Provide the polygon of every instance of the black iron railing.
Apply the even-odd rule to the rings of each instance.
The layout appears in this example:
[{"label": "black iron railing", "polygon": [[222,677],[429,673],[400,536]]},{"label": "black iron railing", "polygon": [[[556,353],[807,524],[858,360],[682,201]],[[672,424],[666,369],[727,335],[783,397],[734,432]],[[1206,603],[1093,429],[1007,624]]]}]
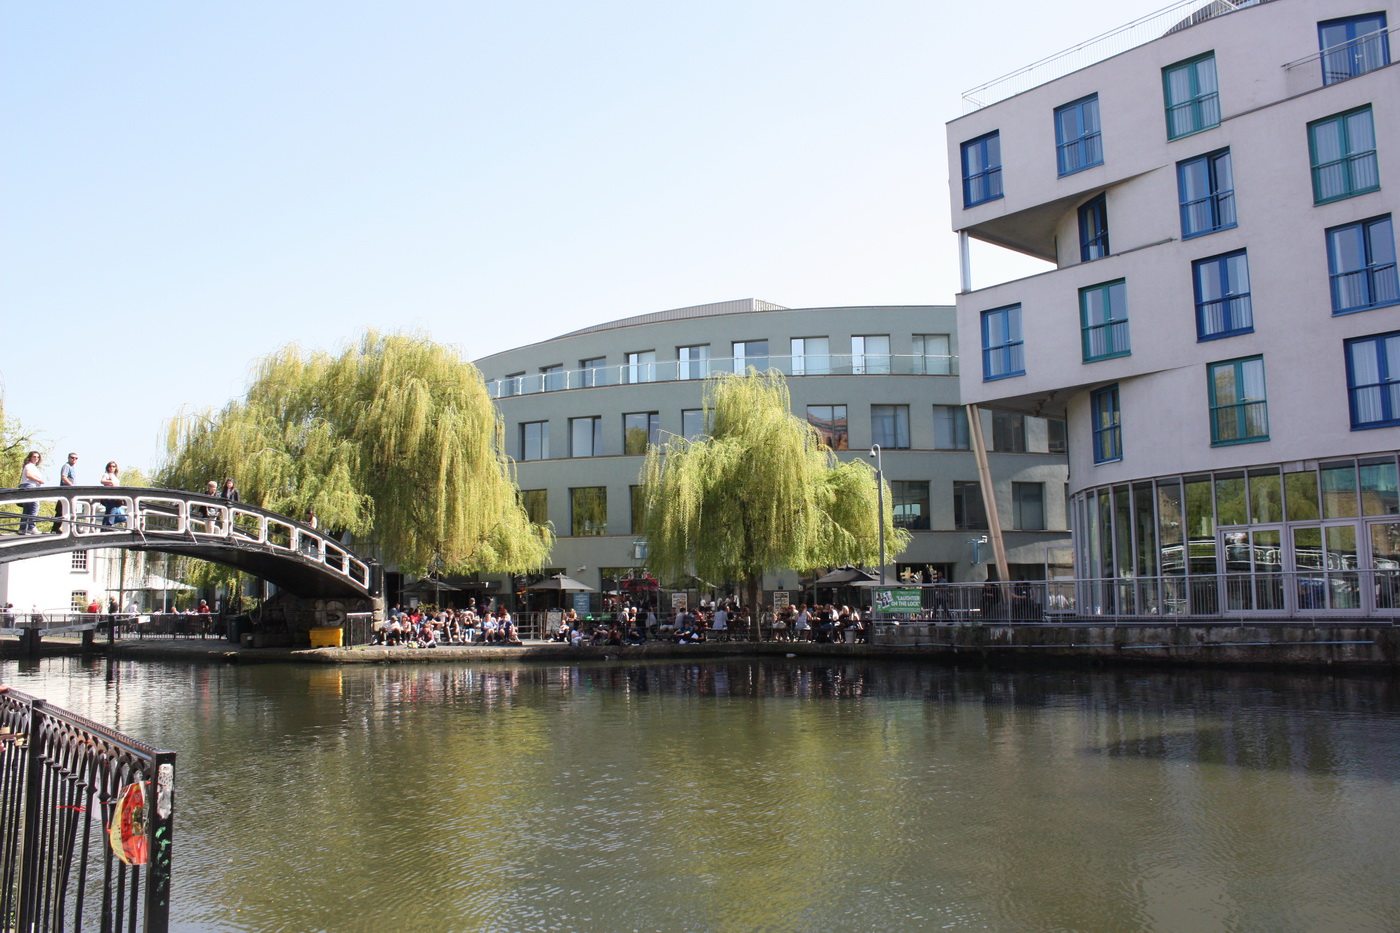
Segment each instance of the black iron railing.
[{"label": "black iron railing", "polygon": [[157,750],[112,730],[17,691],[0,692],[0,929],[21,931],[88,930],[158,933],[169,926],[175,752]]}]

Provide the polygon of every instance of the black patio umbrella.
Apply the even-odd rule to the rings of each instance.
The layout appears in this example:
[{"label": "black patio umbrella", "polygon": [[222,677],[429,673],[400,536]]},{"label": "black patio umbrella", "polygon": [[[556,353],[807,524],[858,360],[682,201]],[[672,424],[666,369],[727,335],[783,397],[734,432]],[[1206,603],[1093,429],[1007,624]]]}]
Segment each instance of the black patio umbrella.
[{"label": "black patio umbrella", "polygon": [[859,583],[865,583],[878,582],[878,578],[858,568],[847,566],[832,571],[814,581],[812,585],[816,587],[832,587],[847,586]]}]

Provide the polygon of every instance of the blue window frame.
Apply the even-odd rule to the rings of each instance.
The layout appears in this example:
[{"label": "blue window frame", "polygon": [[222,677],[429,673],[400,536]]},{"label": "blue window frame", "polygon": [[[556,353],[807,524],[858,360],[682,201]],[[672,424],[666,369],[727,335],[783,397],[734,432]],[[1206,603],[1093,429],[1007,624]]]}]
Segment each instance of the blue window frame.
[{"label": "blue window frame", "polygon": [[1121,414],[1119,403],[1119,386],[1115,384],[1091,392],[1091,409],[1094,461],[1096,464],[1122,460]]},{"label": "blue window frame", "polygon": [[1400,331],[1347,340],[1345,346],[1351,426],[1353,430],[1389,426],[1400,424]]},{"label": "blue window frame", "polygon": [[1208,384],[1212,446],[1219,446],[1266,441],[1269,437],[1264,367],[1262,356],[1255,356],[1213,363],[1208,366]]},{"label": "blue window frame", "polygon": [[1074,173],[1102,163],[1103,159],[1097,94],[1057,107],[1054,113],[1057,148],[1058,175],[1062,176]]},{"label": "blue window frame", "polygon": [[1086,262],[1102,258],[1108,255],[1110,250],[1106,205],[1106,195],[1100,194],[1078,208],[1078,218],[1081,261]]},{"label": "blue window frame", "polygon": [[969,207],[1003,197],[1001,160],[998,130],[961,144],[964,208]]},{"label": "blue window frame", "polygon": [[981,322],[984,382],[1025,374],[1020,305],[1013,305],[981,312]]},{"label": "blue window frame", "polygon": [[1119,280],[1083,288],[1079,292],[1081,320],[1083,362],[1090,362],[1129,355],[1130,351],[1125,280]]},{"label": "blue window frame", "polygon": [[1163,68],[1163,86],[1168,139],[1176,139],[1220,124],[1220,111],[1214,53],[1212,52]]},{"label": "blue window frame", "polygon": [[1322,22],[1318,24],[1320,54],[1323,84],[1330,84],[1356,77],[1389,64],[1389,53],[1386,16],[1383,11]]},{"label": "blue window frame", "polygon": [[1370,105],[1308,124],[1309,142],[1315,204],[1337,200],[1376,190],[1380,187],[1372,112]]},{"label": "blue window frame", "polygon": [[1253,332],[1252,306],[1246,250],[1230,253],[1195,261],[1193,266],[1198,340],[1206,340]]},{"label": "blue window frame", "polygon": [[1327,233],[1328,255],[1333,314],[1346,314],[1400,303],[1400,283],[1397,279],[1396,250],[1391,215],[1387,215],[1329,229]]},{"label": "blue window frame", "polygon": [[1237,223],[1235,207],[1232,163],[1229,149],[1222,149],[1180,162],[1177,167],[1182,238],[1199,236],[1234,227]]}]

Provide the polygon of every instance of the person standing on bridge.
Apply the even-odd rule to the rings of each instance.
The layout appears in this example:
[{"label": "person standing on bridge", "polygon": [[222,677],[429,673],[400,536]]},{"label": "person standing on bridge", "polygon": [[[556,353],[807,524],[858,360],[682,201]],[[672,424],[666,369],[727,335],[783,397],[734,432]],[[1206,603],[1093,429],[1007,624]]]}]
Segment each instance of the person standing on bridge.
[{"label": "person standing on bridge", "polygon": [[61,469],[60,474],[60,486],[71,486],[76,485],[76,472],[75,468],[78,457],[76,453],[70,452],[67,457],[67,461]]},{"label": "person standing on bridge", "polygon": [[[102,522],[102,527],[114,527],[119,521],[124,521],[124,517],[119,512],[122,506],[122,501],[114,499],[102,500],[105,510]],[[115,461],[109,461],[106,466],[105,471],[100,481],[101,485],[108,487],[115,487],[120,485],[119,467]]]},{"label": "person standing on bridge", "polygon": [[223,488],[220,493],[220,497],[229,503],[236,503],[242,501],[234,479],[230,477],[225,480]]},{"label": "person standing on bridge", "polygon": [[[23,465],[19,485],[20,489],[41,487],[45,480],[41,469],[42,455],[37,451],[30,450],[27,455]],[[21,505],[22,518],[20,524],[20,533],[25,535],[35,533],[35,517],[38,511],[38,502],[28,502]]]}]

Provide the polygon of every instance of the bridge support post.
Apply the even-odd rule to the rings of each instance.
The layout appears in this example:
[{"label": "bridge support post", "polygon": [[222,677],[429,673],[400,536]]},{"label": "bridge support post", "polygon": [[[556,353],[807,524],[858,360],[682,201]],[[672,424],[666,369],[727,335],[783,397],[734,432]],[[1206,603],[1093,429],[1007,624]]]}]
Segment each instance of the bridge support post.
[{"label": "bridge support post", "polygon": [[26,628],[21,631],[20,642],[21,652],[23,656],[31,658],[37,657],[39,653],[39,646],[41,638],[41,630],[36,628]]},{"label": "bridge support post", "polygon": [[91,629],[82,630],[81,637],[81,646],[84,651],[91,650],[94,646],[95,630]]}]

